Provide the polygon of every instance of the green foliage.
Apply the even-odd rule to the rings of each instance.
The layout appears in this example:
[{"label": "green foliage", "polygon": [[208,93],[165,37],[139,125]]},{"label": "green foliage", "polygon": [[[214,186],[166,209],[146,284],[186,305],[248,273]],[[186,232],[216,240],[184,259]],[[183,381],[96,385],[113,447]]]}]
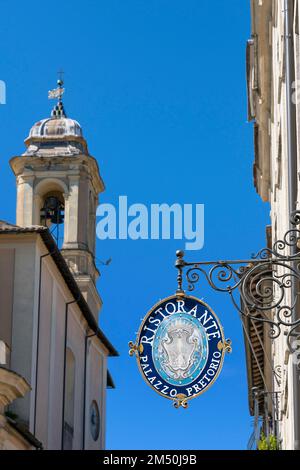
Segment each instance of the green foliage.
[{"label": "green foliage", "polygon": [[274,435],[270,435],[267,439],[263,432],[262,431],[260,440],[258,444],[258,450],[263,451],[270,451],[279,450],[279,445],[277,439]]}]

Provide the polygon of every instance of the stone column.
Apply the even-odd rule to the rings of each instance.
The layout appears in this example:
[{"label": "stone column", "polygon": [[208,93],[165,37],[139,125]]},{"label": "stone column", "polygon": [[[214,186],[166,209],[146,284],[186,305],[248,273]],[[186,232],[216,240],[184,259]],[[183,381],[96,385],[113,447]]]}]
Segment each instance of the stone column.
[{"label": "stone column", "polygon": [[64,243],[64,248],[69,248],[78,249],[78,222],[79,224],[78,215],[78,208],[79,186],[79,175],[69,175],[69,192],[68,196],[65,200],[65,219],[64,226],[65,224]]},{"label": "stone column", "polygon": [[33,189],[34,175],[22,175],[17,178],[17,208],[16,221],[17,225],[23,227],[27,227],[33,225]]}]

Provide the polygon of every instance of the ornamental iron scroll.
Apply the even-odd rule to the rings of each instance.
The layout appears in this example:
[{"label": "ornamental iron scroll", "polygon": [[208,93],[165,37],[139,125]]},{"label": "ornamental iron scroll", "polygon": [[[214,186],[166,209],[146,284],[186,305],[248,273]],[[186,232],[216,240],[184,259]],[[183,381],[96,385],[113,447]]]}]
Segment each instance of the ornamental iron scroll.
[{"label": "ornamental iron scroll", "polygon": [[282,240],[276,241],[272,248],[265,248],[253,255],[250,260],[188,262],[184,260],[184,251],[177,251],[176,267],[178,271],[177,281],[178,285],[177,294],[181,296],[184,292],[183,285],[184,276],[187,283],[188,291],[192,292],[203,277],[215,291],[229,294],[234,306],[242,317],[246,317],[257,322],[262,322],[269,326],[268,334],[271,339],[277,339],[283,332],[287,337],[287,344],[290,352],[294,353],[299,347],[299,342],[294,339],[300,337],[300,316],[297,311],[300,303],[300,231],[297,227],[300,223],[300,211],[296,211],[291,215],[290,222],[292,228],[286,232]]}]

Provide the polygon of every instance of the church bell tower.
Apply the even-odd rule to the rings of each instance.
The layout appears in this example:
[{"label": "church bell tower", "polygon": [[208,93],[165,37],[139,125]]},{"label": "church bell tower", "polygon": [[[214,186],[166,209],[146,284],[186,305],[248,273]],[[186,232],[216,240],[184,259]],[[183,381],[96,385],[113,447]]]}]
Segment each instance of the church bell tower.
[{"label": "church bell tower", "polygon": [[80,289],[96,319],[102,303],[96,288],[96,281],[99,275],[95,262],[95,256],[96,212],[99,194],[104,190],[104,184],[101,178],[97,161],[90,154],[79,123],[73,119],[67,117],[62,100],[64,89],[62,80],[58,80],[58,88],[49,92],[49,98],[57,99],[57,103],[52,110],[51,117],[39,121],[33,125],[25,142],[27,148],[24,154],[11,159],[10,164],[16,177],[17,187],[17,213],[16,222],[18,226],[27,227],[34,225],[46,225],[49,229],[77,282]]}]

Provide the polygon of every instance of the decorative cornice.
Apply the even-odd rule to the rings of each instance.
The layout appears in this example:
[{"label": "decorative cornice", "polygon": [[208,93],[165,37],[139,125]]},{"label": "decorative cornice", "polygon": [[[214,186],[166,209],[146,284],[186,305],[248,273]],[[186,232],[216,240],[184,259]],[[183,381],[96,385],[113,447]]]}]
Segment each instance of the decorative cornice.
[{"label": "decorative cornice", "polygon": [[30,386],[24,378],[12,371],[2,367],[0,367],[0,413],[4,411],[4,408],[13,402],[16,398],[24,397],[26,393],[30,390]]}]

